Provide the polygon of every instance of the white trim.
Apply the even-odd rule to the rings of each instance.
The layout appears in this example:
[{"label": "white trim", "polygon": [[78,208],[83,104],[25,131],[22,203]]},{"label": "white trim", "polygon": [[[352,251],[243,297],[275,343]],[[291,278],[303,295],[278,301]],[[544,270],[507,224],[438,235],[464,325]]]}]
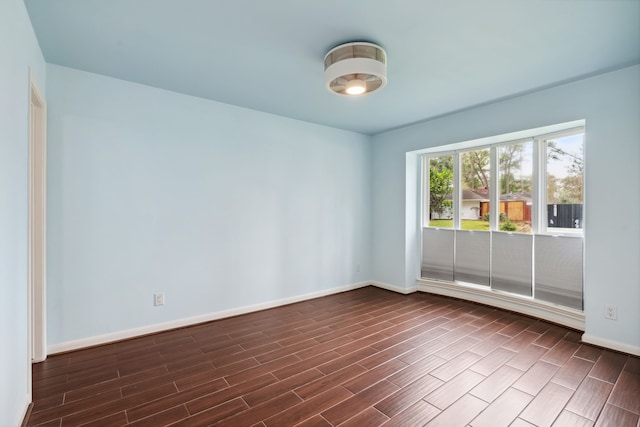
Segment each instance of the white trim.
[{"label": "white trim", "polygon": [[585,317],[582,311],[511,294],[477,286],[439,281],[419,279],[417,287],[419,291],[433,293],[462,299],[480,303],[524,314],[583,331],[585,330]]},{"label": "white trim", "polygon": [[423,154],[440,154],[438,153],[448,154],[471,149],[478,149],[485,148],[491,145],[513,142],[518,143],[520,140],[533,138],[539,135],[545,135],[566,130],[571,130],[577,128],[584,128],[585,124],[585,119],[578,120],[514,132],[455,143],[432,147],[413,151],[414,153]]},{"label": "white trim", "polygon": [[31,388],[29,388],[29,393],[25,396],[23,404],[21,406],[21,410],[17,411],[17,418],[13,424],[12,425],[18,426],[22,425],[29,410],[29,407],[31,403]]},{"label": "white trim", "polygon": [[39,88],[31,69],[29,74],[29,217],[28,234],[29,238],[28,261],[28,343],[29,364],[46,360],[46,124],[47,108],[46,101]]},{"label": "white trim", "polygon": [[387,290],[406,295],[417,291],[419,287],[415,286],[409,288],[405,288],[390,284],[379,282],[371,281],[370,285],[383,289]]},{"label": "white trim", "polygon": [[546,177],[546,162],[547,160],[545,148],[540,140],[534,138],[532,144],[532,193],[532,204],[534,200],[539,202],[532,205],[531,216],[531,232],[538,235],[542,229],[542,222],[545,218],[542,211],[544,206],[546,206],[546,178],[543,186],[543,181],[541,177]]},{"label": "white trim", "polygon": [[640,356],[640,346],[635,346],[603,338],[598,337],[584,333],[582,336],[582,341],[586,343],[630,354],[637,356]]},{"label": "white trim", "polygon": [[[167,322],[51,345],[47,348],[50,355],[108,343],[220,319],[249,313],[352,290],[368,286],[373,286],[405,295],[418,291],[431,293],[463,299],[521,313],[583,331],[585,323],[584,312],[496,291],[488,290],[478,286],[451,283],[420,279],[415,287],[405,288],[381,282],[369,281],[333,288],[326,290],[278,300]],[[640,356],[640,347],[583,334],[582,342]],[[30,401],[26,401],[22,416],[16,425],[20,425],[26,414]]]},{"label": "white trim", "polygon": [[328,289],[301,295],[247,306],[170,321],[126,330],[49,345],[47,350],[50,355],[109,343],[154,333],[198,324],[244,314],[277,307],[360,288],[374,284],[367,281]]},{"label": "white trim", "polygon": [[489,154],[490,152],[489,189],[489,197],[490,209],[489,213],[490,217],[489,219],[490,224],[489,229],[495,231],[500,231],[500,199],[499,195],[500,191],[499,178],[499,169],[500,161],[498,147],[494,145],[490,147]]},{"label": "white trim", "polygon": [[453,174],[452,181],[453,188],[452,195],[452,202],[453,214],[452,229],[461,229],[462,192],[462,183],[461,172],[462,168],[461,161],[461,156],[455,153],[452,157]]}]

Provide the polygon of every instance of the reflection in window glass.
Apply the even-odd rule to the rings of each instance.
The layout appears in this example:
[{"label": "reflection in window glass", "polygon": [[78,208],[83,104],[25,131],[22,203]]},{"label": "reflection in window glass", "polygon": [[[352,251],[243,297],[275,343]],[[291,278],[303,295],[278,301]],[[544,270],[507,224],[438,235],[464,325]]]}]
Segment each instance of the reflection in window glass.
[{"label": "reflection in window glass", "polygon": [[489,203],[490,195],[489,191],[490,177],[490,150],[487,148],[462,153],[460,157],[461,167],[461,178],[462,184],[460,212],[461,224],[461,229],[466,230],[489,230]]},{"label": "reflection in window glass", "polygon": [[503,231],[527,233],[531,233],[533,154],[533,141],[524,142],[505,145],[498,147],[499,168],[498,168],[500,212],[499,229]]},{"label": "reflection in window glass", "polygon": [[429,226],[433,227],[448,228],[453,228],[453,208],[452,204],[453,184],[453,156],[447,156],[431,157],[429,160]]},{"label": "reflection in window glass", "polygon": [[547,157],[546,174],[546,198],[547,204],[546,209],[547,227],[554,229],[583,229],[583,141],[584,133],[572,135],[551,139],[545,141]]}]

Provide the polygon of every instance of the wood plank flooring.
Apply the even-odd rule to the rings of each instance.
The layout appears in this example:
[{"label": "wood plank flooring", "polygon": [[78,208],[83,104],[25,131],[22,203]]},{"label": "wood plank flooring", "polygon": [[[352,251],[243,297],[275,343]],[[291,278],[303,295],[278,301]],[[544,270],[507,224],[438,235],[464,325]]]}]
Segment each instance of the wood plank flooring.
[{"label": "wood plank flooring", "polygon": [[640,426],[640,358],[581,344],[578,332],[509,312],[459,300],[423,293],[404,295],[369,287],[277,308],[55,356],[33,366],[33,407],[28,426],[251,426],[423,426]]}]

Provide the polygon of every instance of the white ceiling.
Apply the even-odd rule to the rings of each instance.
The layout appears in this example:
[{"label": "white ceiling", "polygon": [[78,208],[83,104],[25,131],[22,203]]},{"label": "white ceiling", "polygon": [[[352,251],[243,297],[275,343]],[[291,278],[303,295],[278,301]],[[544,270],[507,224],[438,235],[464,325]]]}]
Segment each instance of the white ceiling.
[{"label": "white ceiling", "polygon": [[[634,64],[640,63],[640,0],[214,0],[25,0],[35,31],[47,62],[302,120],[368,134],[372,134],[523,93]],[[329,93],[324,86],[323,57],[330,48],[348,41],[372,41],[384,46],[388,55],[388,84],[382,91],[350,99]]]}]

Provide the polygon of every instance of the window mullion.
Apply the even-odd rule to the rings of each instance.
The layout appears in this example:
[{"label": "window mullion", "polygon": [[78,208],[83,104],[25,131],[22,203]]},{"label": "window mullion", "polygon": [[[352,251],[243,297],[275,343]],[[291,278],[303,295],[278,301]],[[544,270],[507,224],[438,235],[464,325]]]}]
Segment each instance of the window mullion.
[{"label": "window mullion", "polygon": [[460,153],[455,153],[453,156],[453,192],[452,196],[453,208],[453,228],[459,230],[461,227],[461,211],[460,207],[461,203],[461,188],[462,182],[461,178]]},{"label": "window mullion", "polygon": [[545,219],[543,213],[543,207],[546,207],[546,186],[544,182],[546,163],[546,151],[540,138],[535,138],[533,144],[533,153],[532,190],[532,232],[536,234],[540,233],[544,228],[542,223]]},{"label": "window mullion", "polygon": [[423,208],[421,218],[422,216],[422,222],[421,227],[429,226],[430,200],[430,185],[431,187],[430,178],[430,170],[429,157],[424,155],[422,157],[421,173],[423,185],[422,186],[422,204]]},{"label": "window mullion", "polygon": [[499,203],[500,201],[498,196],[499,192],[498,171],[498,166],[499,162],[498,155],[498,150],[496,146],[492,146],[490,149],[490,200],[490,230],[494,231],[499,230],[499,216],[500,208]]}]

